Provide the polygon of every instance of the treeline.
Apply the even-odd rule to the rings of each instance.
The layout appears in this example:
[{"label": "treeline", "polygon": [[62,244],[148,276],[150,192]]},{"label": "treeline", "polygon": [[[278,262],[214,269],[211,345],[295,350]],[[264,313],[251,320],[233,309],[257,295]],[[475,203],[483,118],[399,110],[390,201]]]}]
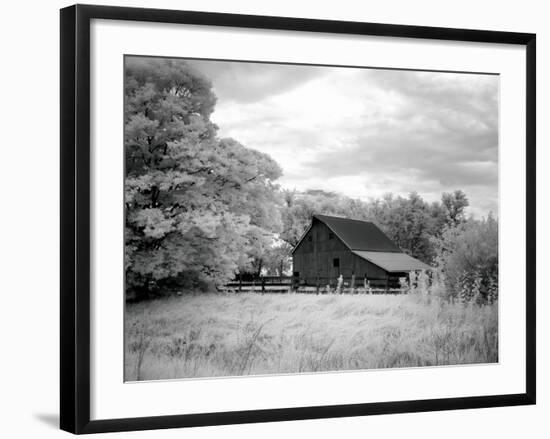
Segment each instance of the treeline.
[{"label": "treeline", "polygon": [[469,281],[490,285],[497,269],[497,222],[491,217],[482,220],[466,219],[467,196],[461,191],[443,194],[440,202],[428,203],[414,192],[407,197],[389,195],[370,201],[355,200],[339,194],[320,191],[302,192],[283,190],[276,184],[283,171],[269,155],[245,147],[233,139],[223,139],[218,136],[218,127],[210,120],[216,101],[210,81],[182,60],[127,58],[125,68],[125,158],[126,168],[125,191],[125,269],[127,297],[143,298],[183,289],[208,290],[233,278],[236,273],[280,274],[291,270],[290,253],[316,213],[368,220],[376,223],[407,253],[437,267],[448,279],[449,291],[458,292]]},{"label": "treeline", "polygon": [[431,263],[436,254],[436,245],[432,242],[434,237],[439,237],[446,228],[454,227],[466,221],[465,209],[469,204],[466,195],[460,190],[443,194],[440,202],[427,203],[415,191],[405,197],[388,194],[381,198],[365,201],[350,198],[339,194],[316,190],[303,193],[295,191],[283,191],[284,205],[282,209],[283,227],[281,238],[292,246],[296,245],[310,221],[313,214],[321,214],[332,215],[375,222],[397,245],[409,254],[427,263]]}]

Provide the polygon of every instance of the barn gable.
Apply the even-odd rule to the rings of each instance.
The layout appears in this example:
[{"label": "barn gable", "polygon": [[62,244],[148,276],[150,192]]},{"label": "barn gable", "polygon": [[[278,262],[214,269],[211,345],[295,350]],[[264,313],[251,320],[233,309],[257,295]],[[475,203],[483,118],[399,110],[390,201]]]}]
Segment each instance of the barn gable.
[{"label": "barn gable", "polygon": [[[300,251],[304,253],[308,253],[312,252],[314,243],[324,242],[326,244],[320,246],[323,247],[330,246],[330,250],[349,251],[349,248],[345,242],[336,234],[322,221],[317,218],[318,215],[314,215],[311,223],[302,236],[292,251],[294,254],[300,247]],[[327,250],[329,248],[324,248],[320,251]],[[329,245],[327,241],[331,241]]]}]

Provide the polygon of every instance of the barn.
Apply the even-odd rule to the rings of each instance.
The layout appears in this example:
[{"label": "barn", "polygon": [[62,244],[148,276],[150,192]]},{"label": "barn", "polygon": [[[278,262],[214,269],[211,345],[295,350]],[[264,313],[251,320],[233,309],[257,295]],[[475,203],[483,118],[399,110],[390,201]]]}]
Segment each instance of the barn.
[{"label": "barn", "polygon": [[390,288],[399,286],[399,278],[408,276],[411,271],[430,270],[430,266],[406,254],[372,222],[322,215],[313,215],[311,223],[292,252],[293,262],[293,273],[295,281],[301,285],[322,286],[329,284],[334,285],[341,274],[348,285],[354,284],[362,286],[366,279],[371,286]]}]

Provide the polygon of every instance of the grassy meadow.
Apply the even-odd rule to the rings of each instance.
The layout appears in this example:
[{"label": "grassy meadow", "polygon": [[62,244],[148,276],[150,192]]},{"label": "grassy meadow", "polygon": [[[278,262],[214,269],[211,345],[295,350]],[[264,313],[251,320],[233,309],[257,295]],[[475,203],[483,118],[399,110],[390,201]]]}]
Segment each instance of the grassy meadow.
[{"label": "grassy meadow", "polygon": [[498,305],[453,304],[421,295],[354,295],[274,294],[243,293],[239,294],[207,294],[185,295],[126,305],[125,334],[125,377],[126,381],[203,377],[312,372],[498,362]]}]

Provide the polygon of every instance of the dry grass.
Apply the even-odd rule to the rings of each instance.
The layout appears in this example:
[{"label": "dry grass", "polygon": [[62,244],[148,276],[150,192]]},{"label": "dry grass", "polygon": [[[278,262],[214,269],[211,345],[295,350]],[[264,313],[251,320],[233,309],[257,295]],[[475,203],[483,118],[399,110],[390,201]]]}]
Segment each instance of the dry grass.
[{"label": "dry grass", "polygon": [[180,378],[309,372],[496,362],[498,358],[498,318],[497,305],[485,306],[450,304],[436,300],[427,301],[419,296],[355,295],[258,294],[247,293],[236,295],[209,294],[203,295],[187,295],[145,303],[127,305],[125,375],[127,381]]}]

